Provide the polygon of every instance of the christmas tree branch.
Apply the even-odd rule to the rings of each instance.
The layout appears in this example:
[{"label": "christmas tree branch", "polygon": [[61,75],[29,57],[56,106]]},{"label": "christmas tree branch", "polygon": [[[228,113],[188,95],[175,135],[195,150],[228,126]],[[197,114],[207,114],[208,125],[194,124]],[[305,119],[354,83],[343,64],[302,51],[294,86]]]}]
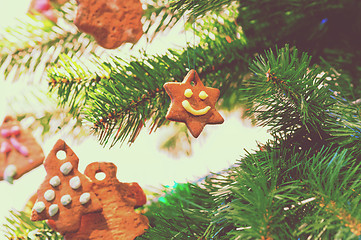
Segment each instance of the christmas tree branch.
[{"label": "christmas tree branch", "polygon": [[14,211],[10,211],[11,216],[6,218],[8,224],[4,224],[6,237],[9,239],[40,239],[57,240],[61,240],[64,238],[60,234],[53,230],[43,221],[34,222],[30,220],[30,211],[19,211],[21,212]]},{"label": "christmas tree branch", "polygon": [[[267,52],[265,58],[261,56],[251,65],[251,69],[256,75],[251,81],[247,90],[251,92],[249,102],[254,104],[249,113],[256,115],[257,123],[262,126],[270,126],[273,134],[285,136],[294,144],[299,144],[301,148],[306,148],[313,144],[324,144],[328,141],[336,141],[342,146],[353,147],[355,156],[359,155],[360,137],[361,122],[359,118],[359,111],[358,107],[351,104],[348,101],[329,89],[327,79],[330,73],[324,72],[317,66],[310,66],[310,58],[304,53],[299,59],[296,48],[291,52],[287,45],[285,48],[278,50],[276,54],[271,51]],[[309,141],[307,146],[299,143]]]},{"label": "christmas tree branch", "polygon": [[257,116],[259,124],[263,126],[267,125],[272,127],[271,132],[284,132],[286,135],[295,131],[298,127],[303,126],[309,131],[319,132],[327,116],[326,109],[336,102],[329,96],[329,90],[323,86],[326,74],[321,75],[321,69],[315,67],[310,65],[310,58],[304,52],[299,59],[297,49],[291,53],[288,46],[276,51],[275,55],[271,50],[266,53],[266,58],[259,56],[250,67],[255,74],[255,78],[251,80],[250,87],[255,94],[251,97],[250,102],[256,103],[251,112]]},{"label": "christmas tree branch", "polygon": [[[225,21],[222,29],[226,29],[233,40],[229,42],[222,34],[215,39],[204,35],[204,43],[200,46],[190,48],[184,52],[169,50],[167,55],[150,57],[146,55],[139,60],[133,60],[127,61],[113,57],[106,62],[96,58],[95,65],[90,68],[79,64],[68,58],[61,62],[63,68],[53,68],[49,70],[50,83],[53,91],[57,91],[61,104],[70,105],[71,109],[84,109],[85,119],[93,123],[94,129],[102,144],[106,145],[111,140],[111,147],[118,142],[124,142],[127,137],[129,142],[133,142],[141,129],[149,121],[151,131],[165,124],[165,116],[169,100],[163,89],[163,84],[170,81],[181,81],[186,74],[186,64],[191,51],[199,66],[198,71],[202,79],[206,79],[205,85],[220,88],[222,97],[229,98],[234,97],[234,93],[227,93],[231,86],[236,89],[240,87],[243,77],[247,71],[247,67],[251,50],[243,48],[243,41],[237,27]],[[226,72],[218,70],[221,69],[230,69]],[[225,100],[225,104],[230,102]]]},{"label": "christmas tree branch", "polygon": [[[176,184],[173,188],[165,190],[165,195],[159,198],[157,202],[155,202],[148,207],[148,217],[152,223],[153,227],[148,230],[145,234],[136,239],[185,239],[187,238],[202,239],[203,236],[208,234],[206,230],[214,229],[209,217],[214,207],[214,203],[212,197],[207,190],[200,187],[194,184]],[[158,217],[153,216],[154,213],[157,213]]]},{"label": "christmas tree branch", "polygon": [[5,33],[1,36],[2,51],[0,51],[1,60],[0,62],[1,70],[5,75],[6,78],[12,78],[9,80],[17,80],[23,74],[27,73],[30,78],[29,82],[38,81],[42,77],[44,70],[48,66],[53,62],[57,62],[61,53],[65,53],[71,56],[81,57],[83,54],[87,55],[91,52],[96,50],[98,46],[92,41],[92,37],[86,34],[77,31],[76,27],[72,24],[72,17],[75,13],[75,2],[71,1],[58,9],[59,17],[58,25],[49,20],[39,19],[31,15],[25,16],[23,20],[19,20],[19,26],[8,28]]},{"label": "christmas tree branch", "polygon": [[223,9],[228,7],[234,3],[238,1],[234,0],[232,1],[226,0],[196,0],[198,1],[190,0],[179,0],[171,2],[171,7],[182,15],[187,11],[191,11],[189,17],[192,16],[196,18],[200,16],[202,16],[211,11],[212,13],[217,12],[222,10]]},{"label": "christmas tree branch", "polygon": [[[91,52],[101,56],[105,50],[99,47],[94,40],[92,36],[79,32],[73,23],[77,6],[74,0],[66,3],[62,6],[58,6],[57,12],[59,16],[57,24],[49,20],[43,19],[38,16],[26,15],[23,19],[19,21],[17,26],[7,28],[5,32],[0,35],[0,71],[4,73],[5,77],[10,80],[17,80],[24,73],[30,74],[29,82],[38,81],[42,78],[45,69],[53,63],[58,63],[61,52],[66,54],[71,57],[89,57]],[[179,14],[174,14],[167,6],[155,1],[150,1],[145,7],[144,17],[145,33],[147,36],[148,40],[152,40],[158,33],[175,25],[181,17]]]},{"label": "christmas tree branch", "polygon": [[[360,64],[361,52],[354,49],[358,49],[358,40],[355,41],[355,36],[359,34],[358,23],[354,26],[346,28],[339,28],[341,26],[359,22],[359,13],[361,6],[353,1],[345,1],[341,3],[330,0],[326,0],[323,2],[315,2],[311,0],[302,1],[302,0],[289,1],[285,0],[269,1],[259,1],[248,0],[239,2],[239,11],[237,22],[242,28],[247,38],[253,40],[248,43],[262,51],[276,45],[281,46],[287,43],[294,45],[301,51],[306,51],[313,56],[313,63],[320,63],[319,58],[321,58],[329,63],[338,73],[342,73],[343,77],[337,79],[337,83],[342,89],[344,97],[358,99],[361,95],[361,87],[358,83],[361,75]],[[322,66],[325,71],[327,66]],[[333,39],[333,36],[341,36]],[[330,87],[335,90],[337,88]]]}]

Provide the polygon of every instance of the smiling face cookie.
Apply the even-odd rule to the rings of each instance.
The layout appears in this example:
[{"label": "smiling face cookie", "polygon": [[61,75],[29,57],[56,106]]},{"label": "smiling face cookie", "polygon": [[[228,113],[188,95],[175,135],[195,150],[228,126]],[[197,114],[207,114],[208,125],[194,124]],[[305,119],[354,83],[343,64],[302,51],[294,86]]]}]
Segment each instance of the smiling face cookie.
[{"label": "smiling face cookie", "polygon": [[183,82],[179,83],[173,82],[164,84],[164,87],[171,99],[171,104],[166,117],[168,120],[180,122],[184,122],[187,126],[192,135],[196,138],[199,136],[206,124],[220,124],[225,121],[215,108],[215,104],[219,98],[220,92],[218,89],[204,86],[195,70],[191,70],[184,79]]}]

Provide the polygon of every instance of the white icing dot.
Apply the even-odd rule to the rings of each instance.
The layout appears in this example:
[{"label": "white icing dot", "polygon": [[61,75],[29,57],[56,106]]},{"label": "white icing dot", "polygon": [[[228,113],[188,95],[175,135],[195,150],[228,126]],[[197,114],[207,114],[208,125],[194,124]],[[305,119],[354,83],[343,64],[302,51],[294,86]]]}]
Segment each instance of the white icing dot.
[{"label": "white icing dot", "polygon": [[59,177],[57,176],[55,176],[51,178],[49,182],[52,187],[56,187],[60,185],[61,181]]},{"label": "white icing dot", "polygon": [[33,208],[37,213],[41,213],[45,208],[45,206],[44,202],[40,201],[39,201],[35,203]]},{"label": "white icing dot", "polygon": [[83,193],[80,197],[79,199],[80,203],[84,205],[85,204],[90,200],[90,193],[86,192],[87,193]]},{"label": "white icing dot", "polygon": [[65,162],[67,163],[62,164],[60,168],[60,171],[65,175],[67,175],[72,171],[73,167],[71,163],[69,162]]},{"label": "white icing dot", "polygon": [[48,190],[44,193],[44,197],[47,201],[51,201],[54,200],[55,196],[55,192],[52,190]]},{"label": "white icing dot", "polygon": [[81,186],[81,182],[79,177],[77,176],[72,178],[69,180],[69,185],[70,185],[72,189],[77,189]]},{"label": "white icing dot", "polygon": [[49,214],[51,217],[57,214],[57,213],[59,209],[58,205],[56,204],[52,204],[49,208]]},{"label": "white icing dot", "polygon": [[72,201],[71,196],[69,195],[64,195],[63,197],[62,195],[60,202],[61,200],[62,205],[66,206],[67,205]]},{"label": "white icing dot", "polygon": [[13,181],[13,177],[16,175],[17,167],[15,165],[11,164],[12,165],[8,165],[5,169],[3,174],[4,178],[4,179],[10,183],[14,182]]}]

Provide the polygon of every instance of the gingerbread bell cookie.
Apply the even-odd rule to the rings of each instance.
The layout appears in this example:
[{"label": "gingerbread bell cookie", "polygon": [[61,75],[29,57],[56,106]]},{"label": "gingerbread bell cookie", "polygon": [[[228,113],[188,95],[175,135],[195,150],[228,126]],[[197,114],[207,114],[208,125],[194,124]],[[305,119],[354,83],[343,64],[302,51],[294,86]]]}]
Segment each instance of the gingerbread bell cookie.
[{"label": "gingerbread bell cookie", "polygon": [[[37,192],[37,199],[32,211],[31,220],[36,221],[47,219],[50,226],[62,234],[79,231],[81,223],[81,218],[84,214],[101,211],[102,207],[100,202],[92,190],[92,182],[84,175],[77,170],[79,159],[68,145],[62,140],[58,140],[44,162],[44,166],[47,173],[44,181],[39,188]],[[60,151],[66,155],[63,160],[59,153]]]},{"label": "gingerbread bell cookie", "polygon": [[37,142],[30,132],[21,128],[20,123],[10,116],[6,116],[0,128],[0,180],[5,180],[12,183],[14,179],[18,179],[19,178],[26,173],[32,170],[42,164],[44,157],[43,151],[41,147]]},{"label": "gingerbread bell cookie", "polygon": [[93,36],[100,46],[105,48],[112,49],[119,47],[123,42],[129,42],[136,43],[143,34],[141,19],[143,13],[142,6],[139,0],[77,0],[78,6],[76,17],[74,22],[80,31],[87,33]]},{"label": "gingerbread bell cookie", "polygon": [[171,103],[165,119],[173,121],[184,122],[191,133],[196,138],[199,136],[206,124],[220,124],[224,122],[223,118],[215,108],[215,105],[221,92],[217,89],[204,86],[195,70],[191,70],[181,83],[171,82],[164,84],[164,87],[171,99]]},{"label": "gingerbread bell cookie", "polygon": [[[148,227],[148,219],[144,216],[135,212],[134,209],[137,206],[143,206],[146,202],[146,198],[142,189],[135,183],[120,183],[116,177],[117,168],[114,164],[107,162],[95,162],[89,165],[88,165],[85,171],[85,175],[89,177],[94,184],[93,189],[96,195],[100,201],[103,207],[103,211],[98,213],[93,213],[82,216],[81,226],[78,232],[66,234],[64,239],[71,240],[101,240],[105,239],[110,240],[132,240],[143,234]],[[106,177],[102,180],[98,180],[95,175],[100,172],[105,173]]]}]

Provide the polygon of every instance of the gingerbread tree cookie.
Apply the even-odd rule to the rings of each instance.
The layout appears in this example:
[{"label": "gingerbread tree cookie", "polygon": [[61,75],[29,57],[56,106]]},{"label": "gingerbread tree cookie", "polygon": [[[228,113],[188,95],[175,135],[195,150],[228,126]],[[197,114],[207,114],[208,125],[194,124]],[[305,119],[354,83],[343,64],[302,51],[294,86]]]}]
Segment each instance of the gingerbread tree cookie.
[{"label": "gingerbread tree cookie", "polygon": [[164,84],[164,87],[171,99],[171,104],[167,113],[166,118],[169,120],[180,122],[184,122],[191,133],[196,138],[199,136],[206,124],[220,124],[224,122],[223,118],[215,108],[215,105],[221,92],[217,89],[204,86],[195,70],[191,70],[181,83],[171,82]]},{"label": "gingerbread tree cookie", "polygon": [[[138,184],[134,183],[120,183],[116,177],[117,168],[114,164],[105,162],[96,162],[87,166],[85,173],[94,183],[93,188],[103,207],[103,211],[98,213],[93,213],[82,216],[81,226],[78,232],[66,234],[65,237],[68,240],[101,240],[105,239],[110,240],[132,240],[144,233],[148,226],[148,220],[145,216],[138,214],[134,211],[134,207],[143,205],[146,201],[145,194]],[[95,175],[100,172],[105,173],[106,177],[102,180],[96,179]]]},{"label": "gingerbread tree cookie", "polygon": [[9,116],[6,116],[0,128],[0,180],[4,179],[11,183],[13,182],[13,179],[17,179],[26,173],[37,167],[43,163],[44,157],[43,151],[41,147],[37,142],[30,132],[22,129],[18,121]]},{"label": "gingerbread tree cookie", "polygon": [[105,48],[112,49],[119,47],[123,42],[137,42],[143,33],[141,19],[143,13],[142,6],[139,0],[77,0],[78,6],[76,17],[74,22],[80,31],[90,34],[94,37],[98,44]]},{"label": "gingerbread tree cookie", "polygon": [[[79,159],[71,149],[63,140],[58,140],[44,162],[44,166],[46,170],[47,175],[37,192],[38,197],[32,211],[31,220],[34,221],[48,219],[49,225],[62,234],[72,232],[76,232],[79,228],[82,215],[93,212],[101,211],[101,204],[92,189],[92,185],[91,181],[77,170]],[[63,160],[58,158],[60,150],[65,152],[66,156]]]}]

